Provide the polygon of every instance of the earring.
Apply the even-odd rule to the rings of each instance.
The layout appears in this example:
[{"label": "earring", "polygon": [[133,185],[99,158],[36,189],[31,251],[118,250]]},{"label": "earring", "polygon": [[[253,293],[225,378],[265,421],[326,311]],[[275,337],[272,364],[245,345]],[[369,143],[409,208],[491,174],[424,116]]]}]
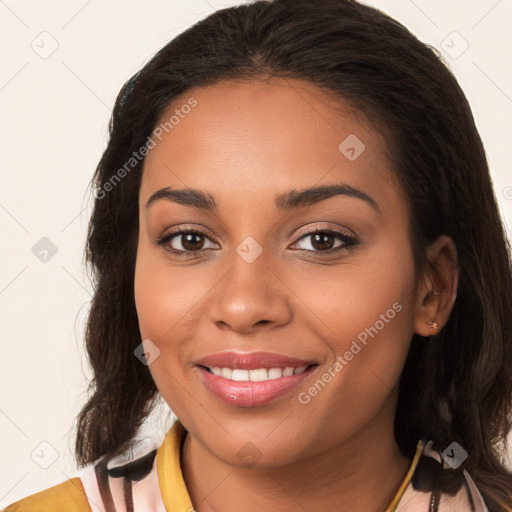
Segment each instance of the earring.
[{"label": "earring", "polygon": [[436,334],[436,333],[438,329],[438,324],[433,320],[428,320],[430,321],[426,322],[429,327],[430,327],[432,334],[432,335]]}]

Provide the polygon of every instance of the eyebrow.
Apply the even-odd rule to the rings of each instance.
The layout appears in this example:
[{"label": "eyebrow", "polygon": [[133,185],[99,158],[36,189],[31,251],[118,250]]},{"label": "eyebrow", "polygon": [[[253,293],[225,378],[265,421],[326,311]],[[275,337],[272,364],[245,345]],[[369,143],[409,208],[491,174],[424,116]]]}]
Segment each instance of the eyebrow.
[{"label": "eyebrow", "polygon": [[[341,195],[359,199],[365,201],[374,209],[380,213],[380,209],[376,201],[365,193],[347,184],[333,184],[309,188],[297,191],[293,189],[275,197],[275,206],[278,211],[289,211],[315,204],[335,196]],[[208,211],[217,211],[218,207],[214,197],[210,194],[197,189],[190,188],[180,189],[174,189],[167,187],[158,190],[150,196],[146,204],[146,208],[158,201],[165,200]]]}]

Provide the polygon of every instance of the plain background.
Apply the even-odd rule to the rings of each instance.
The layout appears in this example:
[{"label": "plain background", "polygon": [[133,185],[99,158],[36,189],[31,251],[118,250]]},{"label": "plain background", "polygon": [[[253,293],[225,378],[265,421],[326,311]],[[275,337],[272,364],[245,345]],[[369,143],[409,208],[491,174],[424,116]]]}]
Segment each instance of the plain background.
[{"label": "plain background", "polygon": [[[206,0],[151,0],[144,2],[121,0],[47,0],[0,0],[0,37],[2,52],[0,69],[1,151],[0,227],[2,239],[0,269],[0,295],[2,355],[0,363],[0,507],[69,478],[76,470],[73,452],[75,418],[86,398],[89,372],[83,353],[83,329],[91,290],[82,263],[86,227],[91,208],[88,184],[106,143],[107,126],[114,100],[122,84],[171,38],[216,9],[241,2]],[[487,151],[496,192],[509,238],[512,226],[512,154],[510,146],[512,139],[512,0],[372,0],[365,3],[378,7],[403,23],[422,40],[440,49],[468,96]],[[156,419],[154,435],[158,441],[165,432],[169,422]],[[45,263],[36,257],[38,244],[50,249]]]}]

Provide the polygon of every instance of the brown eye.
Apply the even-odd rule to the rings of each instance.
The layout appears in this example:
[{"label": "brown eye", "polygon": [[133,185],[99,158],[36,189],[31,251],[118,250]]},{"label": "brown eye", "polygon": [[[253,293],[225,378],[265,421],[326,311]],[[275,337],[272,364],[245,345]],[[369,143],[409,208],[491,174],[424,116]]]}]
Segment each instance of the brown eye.
[{"label": "brown eye", "polygon": [[294,245],[297,245],[306,241],[310,243],[305,246],[298,248],[309,252],[313,252],[329,254],[348,249],[348,248],[357,244],[357,240],[353,237],[347,235],[347,234],[328,229],[317,229],[302,236]]},{"label": "brown eye", "polygon": [[181,245],[185,250],[189,251],[193,251],[201,249],[204,243],[204,236],[199,234],[194,234],[188,233],[186,234],[182,234],[178,236],[181,237]]},{"label": "brown eye", "polygon": [[165,247],[169,251],[178,254],[194,253],[207,249],[215,248],[215,244],[204,234],[198,231],[188,230],[181,230],[170,233],[158,239],[156,243]]},{"label": "brown eye", "polygon": [[312,245],[315,249],[322,251],[330,249],[334,247],[335,237],[330,234],[321,234],[317,234],[311,235]]}]

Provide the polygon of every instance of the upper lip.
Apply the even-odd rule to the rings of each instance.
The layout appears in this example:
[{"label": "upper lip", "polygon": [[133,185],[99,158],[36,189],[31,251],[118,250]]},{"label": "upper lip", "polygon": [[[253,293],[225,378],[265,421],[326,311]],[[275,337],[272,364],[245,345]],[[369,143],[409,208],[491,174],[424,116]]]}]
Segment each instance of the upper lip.
[{"label": "upper lip", "polygon": [[199,359],[195,364],[211,368],[216,367],[238,369],[279,368],[291,367],[298,368],[318,363],[312,360],[306,360],[275,353],[258,351],[259,352],[244,352],[226,351],[212,354]]}]

